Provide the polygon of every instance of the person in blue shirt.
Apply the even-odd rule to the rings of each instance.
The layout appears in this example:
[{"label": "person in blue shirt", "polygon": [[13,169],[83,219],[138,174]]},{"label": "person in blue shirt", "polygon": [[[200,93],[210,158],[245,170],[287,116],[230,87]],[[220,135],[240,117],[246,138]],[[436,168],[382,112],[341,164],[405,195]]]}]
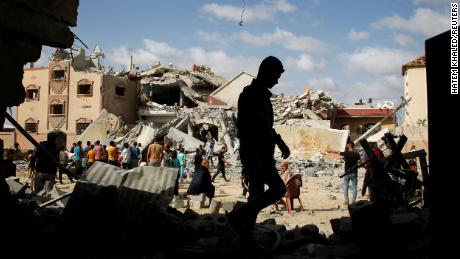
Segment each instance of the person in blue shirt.
[{"label": "person in blue shirt", "polygon": [[131,146],[130,148],[131,152],[131,168],[134,168],[138,166],[139,162],[139,158],[140,150],[138,146],[136,141],[134,141]]}]

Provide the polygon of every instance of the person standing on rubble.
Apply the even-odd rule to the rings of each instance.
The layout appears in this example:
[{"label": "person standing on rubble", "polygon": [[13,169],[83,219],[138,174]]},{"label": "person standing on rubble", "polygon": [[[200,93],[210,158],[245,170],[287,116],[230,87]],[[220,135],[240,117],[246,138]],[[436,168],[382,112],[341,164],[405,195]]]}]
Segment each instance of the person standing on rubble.
[{"label": "person standing on rubble", "polygon": [[[59,160],[59,152],[57,146],[57,135],[53,133],[48,133],[46,141],[40,143],[41,148],[37,148],[32,156],[31,165],[32,168],[36,173],[34,181],[34,190],[36,193],[41,191],[44,188],[47,194],[52,190],[54,185],[58,166],[54,163]],[[55,161],[51,160],[52,159],[45,154],[44,149],[53,157]]]},{"label": "person standing on rubble", "polygon": [[361,164],[361,157],[358,152],[354,150],[354,144],[351,140],[346,146],[345,152],[340,152],[328,149],[328,151],[333,153],[340,154],[343,158],[345,162],[345,173],[343,186],[344,196],[344,205],[349,205],[349,186],[350,180],[352,185],[352,203],[356,203],[357,191],[357,179],[358,165]]},{"label": "person standing on rubble", "polygon": [[138,166],[139,164],[140,149],[137,145],[137,142],[135,141],[133,141],[131,148],[130,146],[131,156],[131,168],[134,168]]},{"label": "person standing on rubble", "polygon": [[[200,167],[202,163],[203,159],[202,153],[200,148],[196,148],[196,150],[194,158],[194,172],[197,172]],[[208,167],[209,169],[209,165],[208,163]]]},{"label": "person standing on rubble", "polygon": [[126,142],[124,143],[123,144],[123,149],[121,152],[121,161],[122,169],[131,169],[131,150],[128,143]]},{"label": "person standing on rubble", "polygon": [[173,167],[172,164],[172,150],[170,148],[170,144],[166,143],[164,145],[163,165],[163,167]]},{"label": "person standing on rubble", "polygon": [[[275,144],[281,151],[283,160],[290,156],[290,150],[281,137],[273,128],[274,117],[272,104],[270,98],[272,94],[270,90],[277,84],[280,77],[284,70],[282,63],[277,57],[269,56],[261,62],[257,76],[250,85],[245,87],[238,100],[238,119],[237,123],[238,135],[240,142],[240,155],[242,166],[249,183],[249,195],[248,202],[239,208],[232,211],[228,214],[229,221],[235,229],[240,234],[240,243],[248,249],[254,248],[257,250],[252,241],[252,234],[258,214],[263,208],[267,207],[281,199],[286,192],[286,188],[276,168],[274,157]],[[263,189],[265,184],[270,188],[266,191]]]},{"label": "person standing on rubble", "polygon": [[78,141],[74,150],[75,152],[75,160],[74,158],[75,164],[76,174],[80,176],[81,175],[83,174],[82,161],[82,146],[81,148],[82,142],[80,141]]},{"label": "person standing on rubble", "polygon": [[107,153],[108,163],[110,164],[118,167],[118,149],[115,145],[114,141],[110,141],[109,147],[107,147]]},{"label": "person standing on rubble", "polygon": [[83,170],[85,171],[87,170],[89,166],[88,159],[88,153],[90,149],[91,151],[91,142],[89,141],[87,141],[86,145],[87,145],[83,150],[82,158],[82,162]]},{"label": "person standing on rubble", "polygon": [[101,145],[99,140],[97,140],[93,149],[95,158],[95,161],[104,162],[104,155],[105,151]]},{"label": "person standing on rubble", "polygon": [[179,174],[181,179],[183,180],[185,177],[185,168],[187,164],[187,162],[184,148],[182,147],[180,148],[179,149],[179,154],[177,155],[177,159],[179,163]]},{"label": "person standing on rubble", "polygon": [[147,153],[147,157],[148,165],[151,166],[160,167],[163,159],[163,148],[161,144],[159,144],[159,140],[158,137],[155,137],[155,138],[151,144],[149,145]]}]

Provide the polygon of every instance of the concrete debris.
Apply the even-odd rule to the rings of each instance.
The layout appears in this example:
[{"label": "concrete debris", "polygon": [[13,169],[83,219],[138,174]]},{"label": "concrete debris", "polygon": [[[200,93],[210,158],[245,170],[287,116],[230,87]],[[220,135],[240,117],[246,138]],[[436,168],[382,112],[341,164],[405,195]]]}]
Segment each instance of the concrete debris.
[{"label": "concrete debris", "polygon": [[334,109],[340,105],[338,103],[321,91],[309,91],[303,94],[295,96],[275,95],[271,98],[275,117],[275,124],[285,125],[284,124],[292,125],[303,124],[303,121],[308,119],[313,120],[327,120],[332,118]]},{"label": "concrete debris", "polygon": [[90,141],[93,143],[98,140],[102,143],[107,145],[109,141],[123,136],[127,133],[127,129],[126,124],[121,117],[107,112],[107,110],[103,109],[95,121],[91,123],[79,137],[76,141],[81,141],[83,142]]},{"label": "concrete debris", "polygon": [[170,128],[168,133],[166,137],[171,140],[173,141],[173,147],[177,147],[180,145],[182,145],[186,152],[194,152],[200,145],[204,146],[204,142],[201,141],[179,130],[174,128]]},{"label": "concrete debris", "polygon": [[23,184],[19,181],[19,177],[9,177],[5,179],[6,183],[8,184],[9,190],[12,194],[17,195],[19,196],[24,194],[26,189],[28,185],[27,184]]}]

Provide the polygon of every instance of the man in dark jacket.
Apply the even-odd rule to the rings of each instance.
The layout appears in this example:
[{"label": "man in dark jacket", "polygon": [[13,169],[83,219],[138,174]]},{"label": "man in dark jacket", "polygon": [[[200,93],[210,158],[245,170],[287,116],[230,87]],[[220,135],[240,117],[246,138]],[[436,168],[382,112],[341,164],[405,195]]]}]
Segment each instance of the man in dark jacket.
[{"label": "man in dark jacket", "polygon": [[59,161],[59,152],[57,148],[57,135],[53,133],[48,133],[47,137],[47,141],[41,142],[40,145],[43,148],[37,148],[35,151],[31,161],[31,169],[36,172],[34,184],[34,191],[38,192],[45,188],[46,193],[49,193],[52,189],[54,185],[57,171],[57,164],[48,157],[42,149],[46,150],[54,159],[55,161]]},{"label": "man in dark jacket", "polygon": [[[233,210],[229,215],[229,221],[233,225],[240,235],[241,244],[251,246],[252,242],[252,234],[258,213],[264,208],[276,202],[282,198],[286,191],[285,186],[275,167],[274,153],[275,143],[281,151],[283,159],[289,157],[290,153],[289,149],[280,136],[273,128],[273,119],[274,121],[273,109],[270,98],[272,95],[270,89],[276,85],[281,75],[284,71],[281,61],[275,57],[269,56],[261,62],[257,76],[250,85],[245,87],[238,100],[238,120],[237,124],[238,134],[240,141],[240,156],[245,174],[249,183],[249,198],[247,203],[238,209]],[[264,191],[264,184],[269,186],[268,190]]]}]

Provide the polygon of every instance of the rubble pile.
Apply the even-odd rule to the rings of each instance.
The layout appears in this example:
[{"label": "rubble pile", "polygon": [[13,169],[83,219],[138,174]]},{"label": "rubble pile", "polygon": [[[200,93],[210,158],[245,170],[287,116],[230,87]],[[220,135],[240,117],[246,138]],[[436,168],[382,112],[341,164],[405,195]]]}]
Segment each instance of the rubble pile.
[{"label": "rubble pile", "polygon": [[271,99],[273,107],[275,119],[274,118],[275,125],[284,124],[300,124],[304,120],[308,119],[313,120],[327,120],[331,118],[335,107],[340,105],[330,97],[326,95],[323,91],[315,91],[311,90],[303,94],[294,96],[274,95]]},{"label": "rubble pile", "polygon": [[204,68],[201,66],[192,65],[192,71],[187,70],[170,64],[168,65],[162,65],[158,63],[138,74],[141,78],[140,82],[143,87],[143,95],[142,100],[147,101],[151,99],[154,95],[151,89],[158,87],[179,87],[183,94],[196,104],[199,104],[207,101],[207,96],[214,90],[225,83],[226,81],[223,77],[214,73],[208,68]]}]

